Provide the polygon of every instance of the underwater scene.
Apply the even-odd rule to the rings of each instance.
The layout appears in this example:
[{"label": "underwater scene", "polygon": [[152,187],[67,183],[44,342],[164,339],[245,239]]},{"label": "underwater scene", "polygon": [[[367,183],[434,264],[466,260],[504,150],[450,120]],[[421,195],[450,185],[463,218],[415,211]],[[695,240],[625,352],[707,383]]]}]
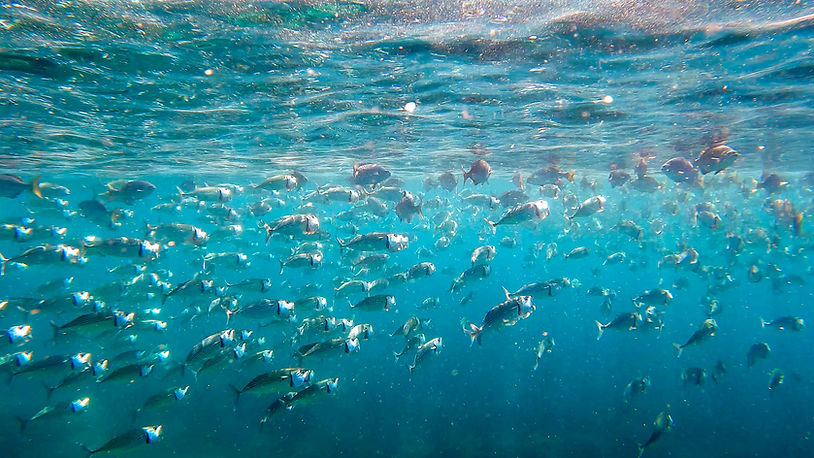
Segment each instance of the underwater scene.
[{"label": "underwater scene", "polygon": [[497,457],[814,457],[814,336],[807,326],[814,294],[814,5],[807,1],[451,0],[416,1],[20,0],[0,5],[0,457],[492,456]]}]

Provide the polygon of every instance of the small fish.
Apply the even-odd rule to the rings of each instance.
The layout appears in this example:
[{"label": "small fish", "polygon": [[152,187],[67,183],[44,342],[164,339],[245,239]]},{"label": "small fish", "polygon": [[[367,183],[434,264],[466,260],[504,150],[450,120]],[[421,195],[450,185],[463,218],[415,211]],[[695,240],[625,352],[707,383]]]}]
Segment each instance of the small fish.
[{"label": "small fish", "polygon": [[760,319],[762,328],[767,326],[776,328],[780,330],[802,331],[805,327],[805,321],[803,318],[796,316],[785,316],[769,321],[764,321],[762,318]]},{"label": "small fish", "polygon": [[771,350],[768,344],[764,342],[759,342],[752,345],[749,349],[747,356],[747,367],[750,368],[756,363],[757,359],[765,359],[769,357]]},{"label": "small fish", "polygon": [[607,329],[630,330],[636,330],[642,319],[640,315],[634,312],[626,312],[618,315],[608,323],[604,324],[598,321],[594,321],[598,329],[597,342],[601,338],[606,328]]},{"label": "small fish", "polygon": [[42,199],[43,195],[40,186],[40,177],[38,176],[28,184],[18,176],[10,174],[0,174],[0,197],[15,198],[25,191],[31,191],[33,194]]},{"label": "small fish", "polygon": [[119,453],[130,452],[139,448],[156,442],[160,440],[163,428],[161,424],[156,426],[149,426],[133,429],[126,432],[111,439],[97,449],[91,449],[84,445],[81,446],[88,454],[89,457],[99,453]]},{"label": "small fish", "polygon": [[694,164],[703,175],[713,172],[717,174],[721,172],[734,163],[738,159],[739,155],[735,150],[723,144],[718,143],[700,152],[698,157],[694,160]]},{"label": "small fish", "polygon": [[539,363],[543,355],[553,352],[555,345],[554,339],[546,332],[542,332],[542,338],[537,346],[536,353],[536,357],[535,364],[532,371],[536,371],[538,369]]},{"label": "small fish", "polygon": [[635,378],[629,382],[626,386],[623,394],[623,398],[625,403],[629,403],[630,399],[634,396],[645,393],[651,385],[650,377],[645,376]]},{"label": "small fish", "polygon": [[362,163],[360,164],[355,164],[353,168],[353,176],[355,183],[364,186],[374,186],[390,178],[391,172],[381,165],[372,163]]},{"label": "small fish", "polygon": [[704,321],[699,329],[695,331],[687,341],[683,345],[676,343],[673,344],[677,351],[677,357],[680,357],[684,349],[689,346],[699,344],[710,337],[715,335],[718,329],[716,319],[709,318]]},{"label": "small fish", "polygon": [[427,341],[419,346],[411,364],[407,367],[411,376],[419,364],[426,359],[429,355],[438,354],[443,346],[442,339],[440,336]]},{"label": "small fish", "polygon": [[638,444],[638,453],[637,458],[641,458],[645,449],[654,443],[666,432],[670,431],[673,425],[673,421],[670,415],[662,411],[658,415],[653,424],[653,430],[647,441],[643,444]]},{"label": "small fish", "polygon": [[351,309],[368,310],[372,311],[379,310],[389,311],[392,308],[396,306],[396,301],[394,296],[390,295],[374,295],[366,298],[355,304],[350,305]]},{"label": "small fish", "polygon": [[537,308],[532,301],[531,296],[518,296],[512,297],[507,290],[503,288],[506,300],[493,307],[487,312],[482,321],[480,327],[470,322],[468,328],[464,327],[463,331],[470,337],[472,345],[476,340],[480,346],[481,343],[481,337],[484,331],[492,330],[501,328],[505,326],[512,326],[520,320],[528,317]]},{"label": "small fish", "polygon": [[474,185],[478,185],[486,182],[491,174],[492,170],[489,164],[485,160],[479,159],[472,163],[468,171],[462,167],[463,173],[463,184],[465,185],[467,179],[471,180]]}]

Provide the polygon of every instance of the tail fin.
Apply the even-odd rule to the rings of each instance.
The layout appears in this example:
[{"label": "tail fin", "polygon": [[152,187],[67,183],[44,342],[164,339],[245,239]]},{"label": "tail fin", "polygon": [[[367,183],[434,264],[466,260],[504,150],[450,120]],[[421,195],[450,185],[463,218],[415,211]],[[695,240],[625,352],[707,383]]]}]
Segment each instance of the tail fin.
[{"label": "tail fin", "polygon": [[496,229],[497,223],[493,222],[488,219],[484,217],[483,220],[490,225],[490,226],[492,230],[493,234],[496,233]]},{"label": "tail fin", "polygon": [[46,400],[50,400],[52,396],[54,391],[59,387],[57,386],[51,387],[46,384],[45,382],[41,382],[42,386],[45,388],[46,392]]},{"label": "tail fin", "polygon": [[18,423],[19,429],[21,433],[24,432],[30,420],[28,420],[18,416],[14,416],[15,419]]},{"label": "tail fin", "polygon": [[598,331],[597,340],[596,338],[597,342],[602,337],[604,330],[604,328],[601,322],[597,321],[595,321]]},{"label": "tail fin", "polygon": [[758,318],[760,319],[761,328],[765,328],[765,327],[768,323],[765,321],[764,321],[762,317]]},{"label": "tail fin", "polygon": [[573,170],[566,173],[566,178],[569,182],[574,183],[574,180],[575,170]]},{"label": "tail fin", "polygon": [[5,274],[6,265],[9,260],[10,259],[6,258],[0,252],[0,261],[2,264],[0,268],[0,276],[6,275]]},{"label": "tail fin", "polygon": [[641,458],[643,454],[645,449],[641,444],[637,444],[638,453],[637,454],[637,458]]},{"label": "tail fin", "polygon": [[53,338],[55,344],[58,336],[59,336],[60,332],[60,327],[52,320],[49,322],[53,330]]},{"label": "tail fin", "polygon": [[284,261],[280,259],[278,259],[278,261],[280,265],[280,275],[282,275],[284,270]]},{"label": "tail fin", "polygon": [[91,450],[90,448],[83,444],[80,444],[81,448],[88,454],[88,458],[90,458],[94,453],[95,455],[95,451]]},{"label": "tail fin", "polygon": [[240,396],[242,392],[238,388],[231,384],[228,384],[229,387],[235,395],[234,408],[236,410],[239,403]]},{"label": "tail fin", "polygon": [[463,172],[463,176],[462,187],[466,184],[466,180],[469,179],[471,179],[469,174],[466,169],[465,170],[462,166],[461,168]]},{"label": "tail fin", "polygon": [[36,176],[38,177],[35,177],[31,184],[32,184],[32,193],[38,197],[38,198],[42,199],[43,197],[40,187],[41,176]]},{"label": "tail fin", "polygon": [[478,344],[481,345],[481,336],[482,328],[479,327],[472,323],[469,324],[469,329],[464,329],[464,332],[470,336],[471,342],[472,346],[476,340]]},{"label": "tail fin", "polygon": [[677,343],[675,343],[672,345],[676,348],[677,352],[677,357],[680,357],[683,351],[683,349],[681,345]]}]

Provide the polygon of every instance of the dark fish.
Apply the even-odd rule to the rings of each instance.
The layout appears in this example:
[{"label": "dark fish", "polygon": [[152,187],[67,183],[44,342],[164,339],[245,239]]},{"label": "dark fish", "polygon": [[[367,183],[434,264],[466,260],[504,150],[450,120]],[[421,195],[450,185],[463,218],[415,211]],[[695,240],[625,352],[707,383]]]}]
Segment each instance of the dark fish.
[{"label": "dark fish", "polygon": [[40,176],[36,177],[31,183],[24,182],[19,176],[8,174],[0,174],[0,197],[15,198],[25,191],[30,191],[38,197],[43,198],[40,188]]},{"label": "dark fish", "polygon": [[486,182],[491,174],[492,172],[491,168],[485,160],[480,159],[471,164],[469,171],[462,168],[464,177],[463,181],[465,185],[467,179],[470,179],[475,186]]}]

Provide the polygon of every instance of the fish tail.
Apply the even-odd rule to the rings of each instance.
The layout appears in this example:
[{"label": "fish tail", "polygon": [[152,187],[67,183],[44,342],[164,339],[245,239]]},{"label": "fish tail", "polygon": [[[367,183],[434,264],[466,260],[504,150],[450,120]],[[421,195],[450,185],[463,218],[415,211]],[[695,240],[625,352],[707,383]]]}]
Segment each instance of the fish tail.
[{"label": "fish tail", "polygon": [[597,339],[595,340],[599,341],[602,336],[604,332],[604,328],[601,322],[597,321],[595,321],[598,331]]},{"label": "fish tail", "polygon": [[50,400],[53,394],[53,393],[57,388],[56,386],[52,387],[47,385],[45,382],[41,382],[42,385],[46,391],[46,400]]},{"label": "fish tail", "polygon": [[485,222],[489,224],[492,230],[493,234],[496,233],[496,229],[497,223],[490,221],[488,218],[484,217],[483,219]]},{"label": "fish tail", "polygon": [[683,351],[683,347],[679,344],[678,343],[674,343],[673,346],[676,348],[677,352],[677,358],[680,357]]},{"label": "fish tail", "polygon": [[421,219],[423,220],[424,219],[422,211],[423,203],[423,198],[422,200],[419,204],[417,209],[417,213],[420,218]]},{"label": "fish tail", "polygon": [[2,253],[0,253],[0,262],[2,263],[0,267],[0,276],[4,276],[5,274],[6,265],[9,260],[8,258],[4,257]]},{"label": "fish tail", "polygon": [[395,362],[398,362],[400,360],[400,356],[401,356],[399,353],[394,351],[393,354]]},{"label": "fish tail", "polygon": [[482,328],[480,328],[471,322],[469,325],[469,329],[464,328],[464,332],[470,336],[471,342],[472,346],[476,340],[480,346],[481,344],[481,337]]},{"label": "fish tail", "polygon": [[761,317],[759,318],[760,320],[761,328],[765,328],[765,327],[768,323]]},{"label": "fish tail", "polygon": [[641,458],[644,452],[644,448],[641,444],[637,444],[637,450],[638,450],[637,454],[637,458]]},{"label": "fish tail", "polygon": [[284,270],[284,261],[280,259],[278,259],[278,261],[280,265],[280,275],[282,275]]},{"label": "fish tail", "polygon": [[229,388],[231,389],[235,396],[234,404],[234,408],[236,409],[239,403],[240,395],[243,393],[238,388],[231,384],[228,384]]},{"label": "fish tail", "polygon": [[566,173],[566,178],[569,182],[574,183],[574,180],[575,170],[573,170]]},{"label": "fish tail", "polygon": [[20,433],[24,432],[30,420],[20,417],[15,415],[14,417],[18,424],[19,428]]},{"label": "fish tail", "polygon": [[795,216],[793,224],[794,234],[798,236],[801,234],[803,218],[803,214],[804,213],[800,212],[795,215]]},{"label": "fish tail", "polygon": [[90,457],[96,453],[96,452],[92,450],[84,444],[80,444],[80,447],[87,453],[87,457]]},{"label": "fish tail", "polygon": [[31,184],[32,186],[32,193],[42,200],[43,197],[42,192],[40,188],[41,176],[36,176],[33,180]]}]

